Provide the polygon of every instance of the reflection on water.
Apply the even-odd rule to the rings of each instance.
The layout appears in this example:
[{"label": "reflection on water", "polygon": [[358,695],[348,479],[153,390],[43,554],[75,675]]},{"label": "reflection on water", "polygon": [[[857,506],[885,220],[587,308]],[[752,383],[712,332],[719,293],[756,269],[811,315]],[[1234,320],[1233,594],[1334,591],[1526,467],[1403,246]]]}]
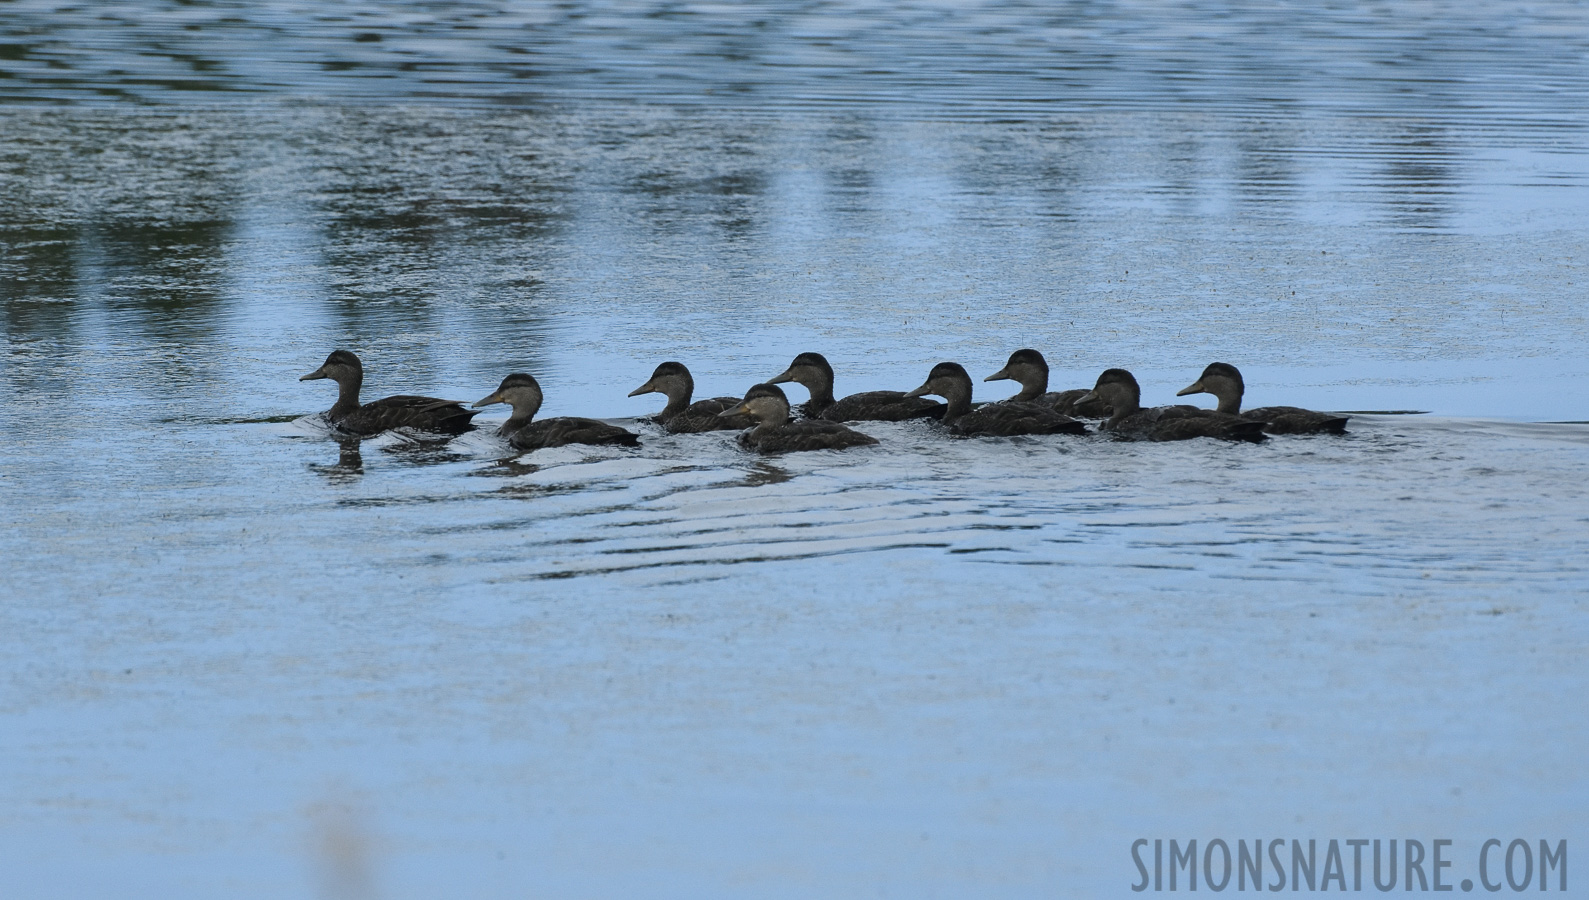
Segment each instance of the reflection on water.
[{"label": "reflection on water", "polygon": [[308,463],[309,469],[323,475],[332,483],[345,483],[363,474],[364,466],[361,449],[361,440],[353,438],[338,438],[336,442],[340,450],[338,461],[334,464]]},{"label": "reflection on water", "polygon": [[1165,105],[1294,110],[1308,107],[1428,116],[1501,115],[1521,123],[1549,119],[1582,104],[1589,25],[1572,1],[1477,6],[1446,0],[1414,4],[1145,3],[1128,6],[1015,2],[929,6],[851,2],[808,4],[769,0],[728,5],[692,5],[660,0],[607,4],[513,5],[495,0],[447,0],[419,5],[351,1],[333,9],[296,0],[252,4],[131,2],[112,9],[47,0],[10,0],[0,30],[0,100],[149,101],[279,94],[517,104],[640,98],[699,106],[798,107],[883,103],[995,115],[1047,105]]}]

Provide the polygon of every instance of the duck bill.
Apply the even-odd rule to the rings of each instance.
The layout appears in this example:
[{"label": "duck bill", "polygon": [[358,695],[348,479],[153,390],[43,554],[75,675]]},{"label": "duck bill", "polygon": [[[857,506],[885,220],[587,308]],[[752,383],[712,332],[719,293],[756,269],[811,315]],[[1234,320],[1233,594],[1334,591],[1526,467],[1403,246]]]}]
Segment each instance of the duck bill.
[{"label": "duck bill", "polygon": [[316,380],[328,378],[325,372],[323,366],[312,372],[300,377],[300,381]]},{"label": "duck bill", "polygon": [[472,408],[477,408],[505,402],[499,390],[472,404]]},{"label": "duck bill", "polygon": [[1091,390],[1084,395],[1078,398],[1074,403],[1077,405],[1101,400],[1096,390]]},{"label": "duck bill", "polygon": [[1206,392],[1206,389],[1201,380],[1199,380],[1177,392],[1177,396],[1182,396],[1199,393]]},{"label": "duck bill", "polygon": [[747,413],[746,403],[743,401],[719,413],[717,417],[729,417]]},{"label": "duck bill", "polygon": [[907,398],[913,398],[920,397],[932,393],[930,384],[925,384],[903,394]]},{"label": "duck bill", "polygon": [[1000,380],[1010,380],[1012,376],[1009,373],[1008,366],[985,378],[983,382],[988,382]]},{"label": "duck bill", "polygon": [[767,381],[766,384],[777,384],[791,382],[795,380],[794,375],[794,368],[792,367],[782,373]]},{"label": "duck bill", "polygon": [[648,381],[628,394],[629,397],[634,397],[653,392],[658,392],[653,379]]}]

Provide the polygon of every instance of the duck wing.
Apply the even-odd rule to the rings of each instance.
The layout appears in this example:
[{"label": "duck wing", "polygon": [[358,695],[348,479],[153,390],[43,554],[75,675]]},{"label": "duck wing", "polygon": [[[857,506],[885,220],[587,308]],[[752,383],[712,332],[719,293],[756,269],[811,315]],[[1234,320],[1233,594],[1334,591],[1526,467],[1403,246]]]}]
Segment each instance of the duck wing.
[{"label": "duck wing", "polygon": [[955,420],[949,428],[951,433],[964,436],[982,435],[1001,436],[1056,434],[1086,434],[1086,428],[1083,423],[1054,411],[1051,407],[1037,402],[1019,401],[1002,401],[981,406]]},{"label": "duck wing", "polygon": [[743,432],[738,439],[742,447],[762,453],[774,453],[817,450],[836,450],[879,443],[875,438],[848,428],[840,423],[817,420],[796,420],[782,425],[757,427]]},{"label": "duck wing", "polygon": [[1077,403],[1082,397],[1092,392],[1089,388],[1044,393],[1033,402],[1040,402],[1062,415],[1085,418],[1106,418],[1110,413],[1110,409],[1101,399],[1095,398],[1084,403]]},{"label": "duck wing", "polygon": [[1116,422],[1105,423],[1104,430],[1123,440],[1160,441],[1172,441],[1208,437],[1257,443],[1265,440],[1262,423],[1233,415],[1186,405],[1177,405],[1141,410]]},{"label": "duck wing", "polygon": [[362,436],[371,436],[390,429],[404,427],[456,435],[469,430],[471,420],[478,412],[464,408],[460,402],[413,395],[397,395],[367,403],[333,422],[341,430]]},{"label": "duck wing", "polygon": [[576,444],[640,446],[638,436],[620,427],[592,419],[576,417],[557,417],[534,421],[512,433],[508,442],[517,449],[527,451]]},{"label": "duck wing", "polygon": [[734,398],[711,398],[695,402],[660,424],[670,433],[698,433],[720,430],[742,430],[753,427],[756,423],[753,418],[743,414],[723,418],[720,413],[738,404],[741,400]]},{"label": "duck wing", "polygon": [[1146,431],[1148,439],[1159,441],[1181,440],[1202,437],[1244,441],[1257,443],[1265,440],[1262,423],[1239,416],[1187,405],[1175,405],[1146,410],[1149,426]]},{"label": "duck wing", "polygon": [[947,404],[920,397],[906,397],[902,391],[871,391],[851,395],[837,401],[818,413],[821,419],[836,422],[859,421],[901,421],[918,418],[941,418]]},{"label": "duck wing", "polygon": [[1240,414],[1243,418],[1265,422],[1265,432],[1272,434],[1344,434],[1349,417],[1288,406],[1277,406],[1246,410]]}]

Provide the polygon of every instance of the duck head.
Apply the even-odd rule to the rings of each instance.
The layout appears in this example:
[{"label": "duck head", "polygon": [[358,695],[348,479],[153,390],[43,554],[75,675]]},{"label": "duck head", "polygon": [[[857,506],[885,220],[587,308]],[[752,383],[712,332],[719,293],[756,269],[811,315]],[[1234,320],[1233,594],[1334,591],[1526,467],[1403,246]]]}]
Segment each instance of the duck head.
[{"label": "duck head", "polygon": [[770,383],[756,384],[750,388],[741,402],[719,413],[719,417],[728,417],[742,414],[751,416],[760,424],[779,424],[789,420],[789,401],[781,389]]},{"label": "duck head", "polygon": [[948,424],[970,411],[973,384],[970,376],[960,364],[946,361],[935,365],[922,385],[906,393],[905,397],[918,397],[930,394],[943,397],[948,404],[942,420],[944,424]]},{"label": "duck head", "polygon": [[334,350],[319,368],[301,377],[299,381],[329,379],[342,383],[362,380],[362,365],[360,360],[354,353],[344,350]]},{"label": "duck head", "polygon": [[1223,412],[1238,413],[1244,392],[1244,384],[1241,374],[1235,366],[1220,362],[1214,362],[1207,366],[1197,381],[1178,392],[1177,397],[1199,393],[1209,393],[1218,399],[1218,410]]},{"label": "duck head", "polygon": [[766,383],[772,385],[790,382],[800,383],[815,397],[825,392],[831,394],[834,376],[832,367],[822,354],[813,352],[803,352],[796,356],[787,369]]},{"label": "duck head", "polygon": [[984,383],[999,380],[1014,380],[1022,385],[1022,390],[1011,399],[1022,400],[1029,400],[1039,396],[1047,390],[1049,375],[1049,368],[1042,354],[1034,349],[1020,349],[1010,355],[1004,368],[984,379]]},{"label": "duck head", "polygon": [[515,373],[505,377],[495,392],[472,404],[474,409],[499,403],[509,404],[514,409],[510,421],[514,422],[527,423],[537,413],[543,402],[543,393],[537,381],[533,376],[523,373]]},{"label": "duck head", "polygon": [[1111,421],[1121,419],[1140,410],[1140,386],[1132,374],[1124,369],[1113,368],[1104,371],[1099,377],[1092,391],[1077,400],[1077,404],[1100,400],[1115,411]]},{"label": "duck head", "polygon": [[693,393],[694,385],[692,375],[684,364],[674,361],[668,361],[657,366],[649,380],[628,394],[629,398],[649,393],[661,393],[672,399],[681,393],[686,399]]}]

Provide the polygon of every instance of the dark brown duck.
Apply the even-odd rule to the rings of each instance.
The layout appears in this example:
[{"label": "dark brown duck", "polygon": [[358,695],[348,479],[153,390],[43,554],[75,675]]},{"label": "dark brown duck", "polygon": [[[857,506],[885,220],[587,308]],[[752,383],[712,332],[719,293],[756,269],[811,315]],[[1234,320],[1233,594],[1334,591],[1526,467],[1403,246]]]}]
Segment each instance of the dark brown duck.
[{"label": "dark brown duck", "polygon": [[576,444],[639,446],[638,436],[624,429],[595,419],[576,417],[560,417],[532,421],[543,402],[543,393],[536,379],[525,373],[514,373],[506,377],[495,392],[475,403],[475,408],[505,402],[513,408],[512,416],[498,429],[497,434],[505,437],[514,448],[526,451]]},{"label": "dark brown duck", "polygon": [[947,402],[941,421],[952,434],[964,436],[1001,436],[1086,433],[1085,424],[1057,412],[1045,404],[1013,399],[972,408],[973,382],[963,366],[953,362],[942,362],[933,367],[925,383],[906,395],[913,396],[932,394],[943,397]]},{"label": "dark brown duck", "polygon": [[368,438],[389,429],[406,428],[456,435],[471,429],[470,421],[477,414],[464,408],[461,402],[413,395],[397,395],[360,405],[359,398],[363,377],[362,363],[353,352],[336,349],[317,370],[301,377],[300,381],[327,379],[335,380],[339,387],[338,400],[326,414],[327,420],[341,431]]},{"label": "dark brown duck", "polygon": [[649,393],[661,393],[668,397],[668,404],[651,419],[671,433],[697,433],[716,430],[742,430],[754,426],[756,421],[745,415],[724,417],[719,414],[740,402],[739,398],[721,397],[691,402],[694,388],[693,378],[685,365],[675,361],[668,361],[657,366],[649,380],[627,396],[633,397]]},{"label": "dark brown duck", "polygon": [[719,414],[725,418],[748,414],[758,424],[739,435],[738,442],[746,449],[767,453],[819,450],[836,450],[879,443],[874,437],[852,430],[841,423],[818,419],[790,420],[788,399],[781,389],[771,384],[760,384],[752,387],[741,402]]},{"label": "dark brown duck", "polygon": [[1051,370],[1039,350],[1027,348],[1012,353],[1003,369],[987,377],[983,381],[1014,380],[1021,384],[1022,389],[1009,400],[1038,403],[1047,406],[1064,415],[1088,418],[1104,418],[1110,413],[1101,400],[1094,399],[1085,403],[1077,402],[1090,393],[1090,389],[1076,389],[1053,392],[1047,390]]},{"label": "dark brown duck", "polygon": [[1253,442],[1264,441],[1263,423],[1220,412],[1183,405],[1168,406],[1145,409],[1140,408],[1140,388],[1132,373],[1122,369],[1108,369],[1100,375],[1092,393],[1113,409],[1112,413],[1100,429],[1124,440],[1169,441],[1205,437]]},{"label": "dark brown duck", "polygon": [[834,399],[834,372],[827,360],[820,353],[806,352],[797,355],[787,370],[767,382],[774,385],[793,381],[807,388],[811,398],[802,406],[805,418],[818,418],[837,422],[860,421],[900,421],[917,418],[935,418],[941,416],[945,405],[895,391],[873,391],[854,394],[839,400]]},{"label": "dark brown duck", "polygon": [[1244,381],[1236,366],[1216,361],[1208,365],[1197,381],[1178,392],[1178,396],[1207,392],[1218,398],[1217,411],[1263,422],[1265,432],[1272,434],[1344,434],[1350,417],[1287,406],[1265,407],[1242,411],[1240,407],[1244,391]]}]

